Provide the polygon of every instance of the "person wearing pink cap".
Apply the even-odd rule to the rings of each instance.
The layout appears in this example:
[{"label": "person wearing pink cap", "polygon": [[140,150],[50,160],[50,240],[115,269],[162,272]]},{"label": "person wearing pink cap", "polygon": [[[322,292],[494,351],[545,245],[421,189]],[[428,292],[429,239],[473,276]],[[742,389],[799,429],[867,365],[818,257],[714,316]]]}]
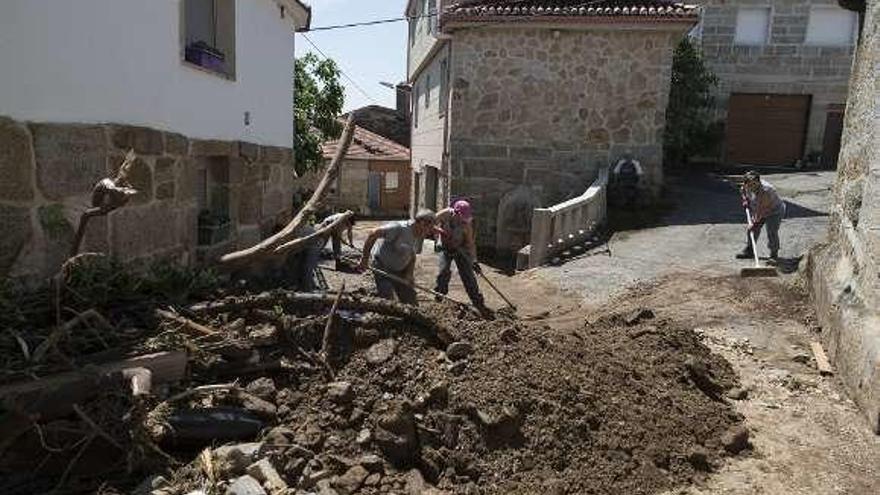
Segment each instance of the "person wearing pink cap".
[{"label": "person wearing pink cap", "polygon": [[460,200],[454,202],[451,208],[446,208],[438,212],[436,216],[437,224],[436,230],[439,238],[439,271],[436,281],[435,291],[442,294],[447,294],[451,273],[452,262],[456,264],[460,278],[472,303],[484,314],[491,313],[485,305],[483,296],[478,285],[475,273],[480,273],[481,269],[477,259],[477,254],[473,223],[472,207],[468,201]]}]

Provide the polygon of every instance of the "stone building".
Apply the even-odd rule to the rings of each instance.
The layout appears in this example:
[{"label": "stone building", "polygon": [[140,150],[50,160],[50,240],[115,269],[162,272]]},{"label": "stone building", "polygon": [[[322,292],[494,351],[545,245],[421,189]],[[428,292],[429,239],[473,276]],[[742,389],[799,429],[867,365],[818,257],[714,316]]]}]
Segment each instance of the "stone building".
[{"label": "stone building", "polygon": [[865,412],[873,429],[880,434],[880,85],[877,80],[880,67],[880,0],[855,0],[844,2],[864,11],[864,25],[856,55],[850,90],[837,178],[833,193],[829,234],[826,242],[811,251],[808,264],[808,278],[823,332],[822,337],[833,360],[837,374],[855,400]]},{"label": "stone building", "polygon": [[[351,210],[361,216],[384,217],[396,217],[407,216],[409,212],[411,175],[410,170],[410,152],[408,148],[389,138],[370,131],[358,124],[354,131],[354,135],[337,179],[336,187],[329,193],[328,202],[335,210]],[[337,153],[338,141],[325,143],[323,150],[324,156],[328,161]],[[386,128],[379,122],[371,121],[374,128]],[[357,110],[359,117],[362,110]]]},{"label": "stone building", "polygon": [[90,191],[97,180],[114,174],[129,148],[137,153],[132,182],[139,192],[127,206],[89,223],[82,250],[104,252],[124,260],[142,260],[168,256],[188,263],[252,244],[290,215],[293,172],[292,66],[294,58],[293,31],[308,27],[310,10],[297,0],[180,0],[156,2],[137,0],[80,0],[72,3],[49,0],[6,0],[0,3],[0,116],[0,252],[0,275],[35,279],[55,273],[68,254],[79,216],[90,204]]},{"label": "stone building", "polygon": [[789,165],[808,157],[833,167],[837,159],[857,25],[857,15],[840,7],[835,0],[707,0],[702,8],[701,21],[694,34],[701,39],[702,51],[708,66],[719,78],[717,92],[718,116],[726,125],[722,160],[728,163],[772,165]]},{"label": "stone building", "polygon": [[657,193],[663,181],[662,142],[673,49],[684,34],[698,21],[696,9],[663,0],[586,2],[571,0],[466,0],[458,1],[410,0],[409,5],[408,80],[412,86],[412,113],[413,207],[440,208],[459,196],[474,202],[479,245],[511,253],[528,244],[532,208],[548,206],[583,193],[601,169],[629,154],[641,162],[651,192]]}]

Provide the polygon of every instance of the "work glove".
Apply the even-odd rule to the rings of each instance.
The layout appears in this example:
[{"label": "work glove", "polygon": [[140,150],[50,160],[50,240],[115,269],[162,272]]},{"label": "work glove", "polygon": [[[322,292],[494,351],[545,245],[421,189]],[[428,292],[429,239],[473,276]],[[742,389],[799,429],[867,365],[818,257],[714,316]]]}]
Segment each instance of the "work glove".
[{"label": "work glove", "polygon": [[474,272],[478,274],[482,274],[482,270],[480,265],[478,262],[474,261],[473,264],[473,268]]}]

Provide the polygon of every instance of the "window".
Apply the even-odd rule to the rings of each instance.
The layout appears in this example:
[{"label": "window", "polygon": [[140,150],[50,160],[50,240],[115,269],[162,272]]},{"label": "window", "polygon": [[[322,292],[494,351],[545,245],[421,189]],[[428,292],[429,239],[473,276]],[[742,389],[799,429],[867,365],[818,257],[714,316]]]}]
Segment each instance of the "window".
[{"label": "window", "polygon": [[396,190],[399,186],[399,181],[398,172],[386,172],[384,175],[384,190]]},{"label": "window", "polygon": [[439,104],[439,110],[440,114],[444,114],[446,110],[448,98],[448,80],[449,76],[448,71],[448,60],[444,58],[440,63],[440,75]]},{"label": "window", "polygon": [[426,76],[425,93],[425,108],[429,108],[430,104],[431,96],[431,85],[432,87],[431,75],[429,72]]},{"label": "window", "polygon": [[184,60],[212,72],[231,78],[235,78],[235,0],[184,0],[183,22]]},{"label": "window", "polygon": [[805,44],[824,46],[849,46],[855,42],[858,25],[857,13],[836,7],[813,7],[810,12],[809,21],[805,40]]},{"label": "window", "polygon": [[419,121],[419,113],[420,85],[416,82],[413,89],[413,103],[412,101],[413,109],[413,119],[414,127],[418,129]]},{"label": "window", "polygon": [[737,14],[737,20],[734,41],[736,45],[746,45],[755,46],[767,44],[770,24],[770,11],[769,7],[750,7],[748,8],[739,8]]},{"label": "window", "polygon": [[428,0],[429,6],[429,10],[428,15],[430,16],[428,19],[431,34],[436,35],[438,28],[438,22],[439,18],[437,10],[437,0]]}]

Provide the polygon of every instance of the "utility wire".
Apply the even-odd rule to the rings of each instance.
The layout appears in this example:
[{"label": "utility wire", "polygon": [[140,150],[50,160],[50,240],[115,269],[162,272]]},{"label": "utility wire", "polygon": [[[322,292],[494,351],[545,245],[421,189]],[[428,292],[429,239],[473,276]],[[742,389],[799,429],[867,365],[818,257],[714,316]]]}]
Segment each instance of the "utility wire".
[{"label": "utility wire", "polygon": [[[337,66],[342,76],[346,78],[358,91],[375,104],[378,104],[377,100],[369,94],[355,81],[345,72],[337,62]],[[332,59],[328,56],[304,33],[300,33],[307,42],[320,54],[326,59]]]},{"label": "utility wire", "polygon": [[376,25],[399,22],[414,20],[424,18],[436,17],[440,13],[431,13],[426,15],[408,16],[393,18],[380,19],[376,20],[351,23],[316,27],[309,28],[309,32],[343,29]]}]

